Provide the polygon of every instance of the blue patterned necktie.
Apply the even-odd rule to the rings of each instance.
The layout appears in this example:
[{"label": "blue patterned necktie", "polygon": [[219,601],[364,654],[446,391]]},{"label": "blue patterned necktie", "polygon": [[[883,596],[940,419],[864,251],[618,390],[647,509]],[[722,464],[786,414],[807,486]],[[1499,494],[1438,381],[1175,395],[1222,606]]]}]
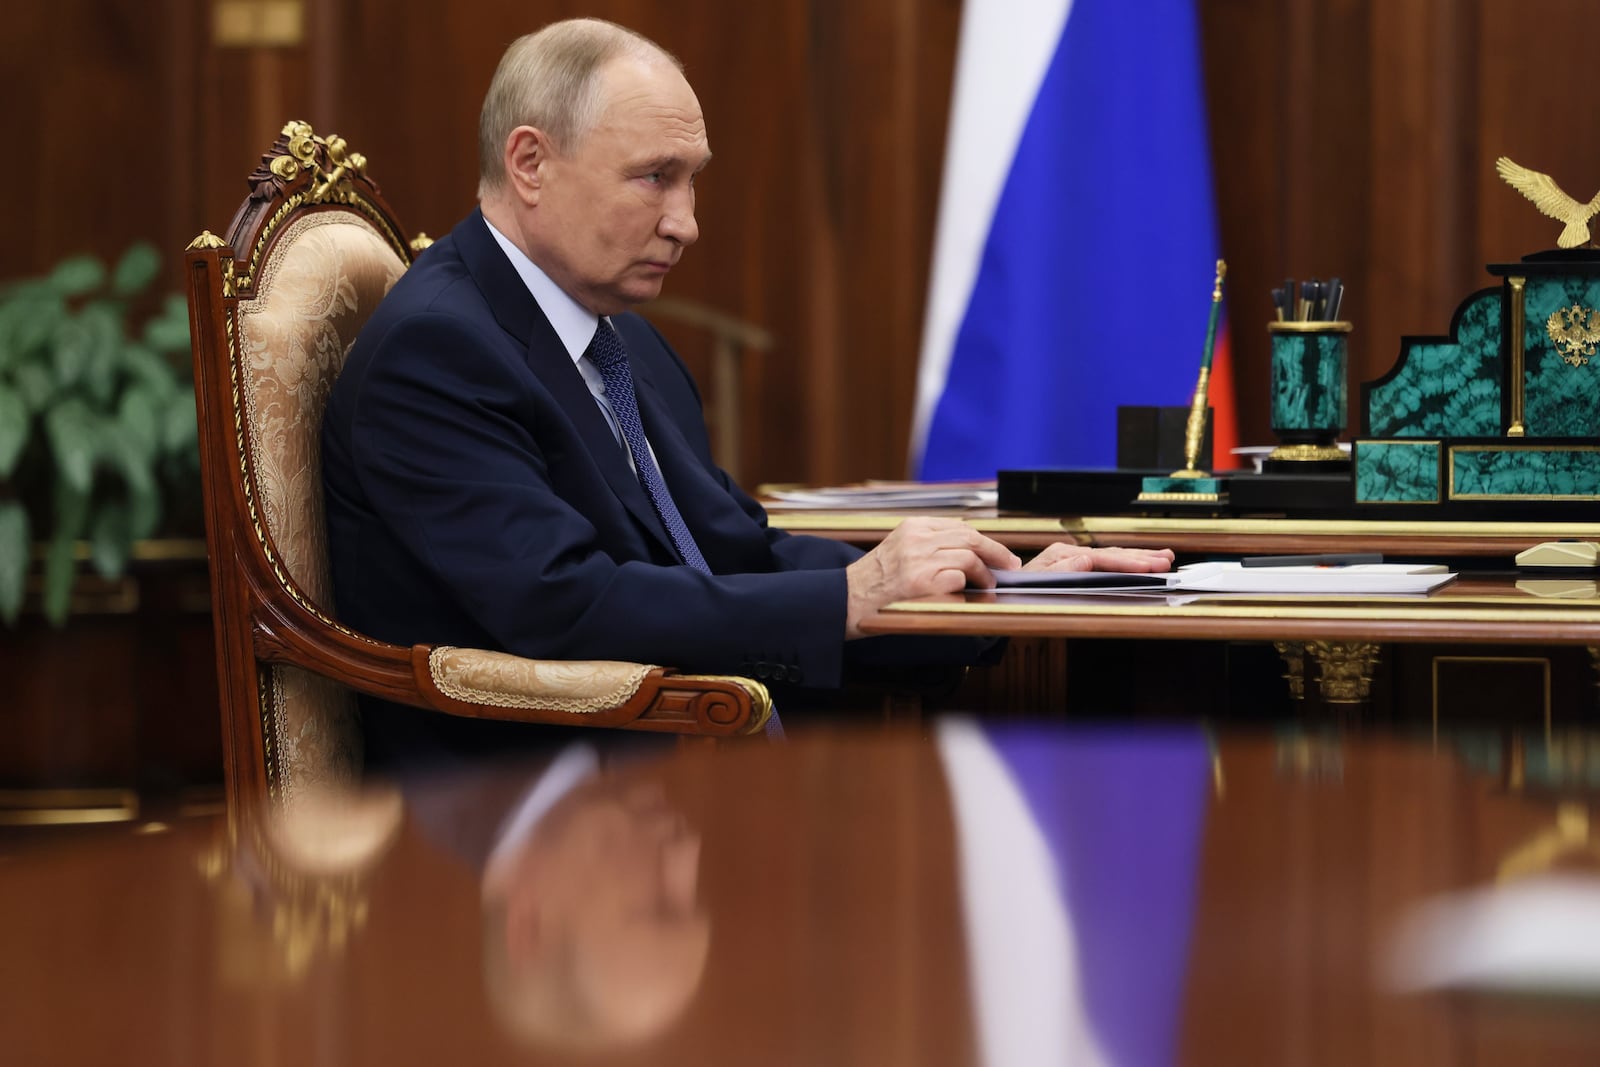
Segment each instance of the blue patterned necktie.
[{"label": "blue patterned necktie", "polygon": [[[712,573],[683,519],[653,458],[643,428],[625,347],[614,329],[605,318],[601,318],[586,355],[601,374],[606,396],[634,462],[640,482],[684,562],[688,565],[706,574]],[[775,709],[767,721],[766,732],[769,737],[782,738],[783,732]]]}]

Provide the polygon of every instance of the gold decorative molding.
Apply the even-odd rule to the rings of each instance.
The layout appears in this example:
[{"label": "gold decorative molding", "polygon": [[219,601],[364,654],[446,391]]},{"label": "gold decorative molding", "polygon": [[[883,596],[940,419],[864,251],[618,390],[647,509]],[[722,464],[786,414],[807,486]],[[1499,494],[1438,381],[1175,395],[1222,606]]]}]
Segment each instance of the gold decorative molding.
[{"label": "gold decorative molding", "polygon": [[1586,804],[1569,800],[1557,806],[1555,825],[1540,832],[1512,851],[1501,861],[1497,873],[1497,880],[1503,882],[1553,869],[1559,864],[1570,864],[1575,858],[1582,857],[1591,865],[1600,865],[1600,844],[1592,840],[1590,815]]},{"label": "gold decorative molding", "polygon": [[138,818],[140,809],[139,797],[132,790],[116,788],[84,789],[0,789],[0,826],[55,826],[129,822]]},{"label": "gold decorative molding", "polygon": [[1369,700],[1371,680],[1381,652],[1381,646],[1371,642],[1312,641],[1307,643],[1306,648],[1319,665],[1319,686],[1323,700],[1328,703],[1351,704],[1363,703]]},{"label": "gold decorative molding", "polygon": [[330,202],[353,203],[357,197],[349,178],[364,171],[366,160],[362,154],[349,151],[345,139],[337,135],[329,135],[326,139],[316,135],[310,124],[300,120],[292,120],[283,127],[280,137],[281,153],[268,157],[267,166],[273,175],[285,182],[293,182],[304,172],[313,176],[313,184],[305,199],[314,204]]},{"label": "gold decorative molding", "polygon": [[1510,423],[1506,435],[1513,437],[1525,436],[1523,417],[1525,385],[1524,376],[1525,350],[1525,277],[1509,277],[1507,281],[1511,291],[1510,358]]},{"label": "gold decorative molding", "polygon": [[1600,311],[1574,303],[1571,307],[1557,308],[1546,321],[1546,330],[1549,340],[1560,349],[1562,360],[1573,367],[1579,367],[1587,364],[1590,357],[1596,355],[1596,345],[1600,343]]},{"label": "gold decorative molding", "polygon": [[1282,777],[1308,782],[1324,782],[1337,783],[1344,778],[1344,752],[1340,736],[1321,736],[1313,734],[1297,734],[1279,739],[1275,745],[1274,764],[1276,772]]},{"label": "gold decorative molding", "polygon": [[1323,462],[1348,460],[1348,454],[1335,445],[1294,444],[1278,446],[1269,454],[1268,459],[1302,462],[1310,461]]},{"label": "gold decorative molding", "polygon": [[219,48],[248,48],[293,47],[303,44],[305,35],[304,0],[217,0],[212,9],[212,43]]},{"label": "gold decorative molding", "polygon": [[190,242],[186,250],[212,249],[225,247],[225,242],[210,231],[204,230]]},{"label": "gold decorative molding", "polygon": [[419,231],[409,242],[409,246],[413,253],[418,254],[432,246],[434,239],[424,232]]},{"label": "gold decorative molding", "polygon": [[336,957],[362,931],[368,918],[367,878],[393,845],[403,822],[403,800],[397,788],[383,787],[350,794],[313,794],[268,815],[249,813],[231,823],[217,841],[197,858],[198,872],[218,898],[218,969],[228,982],[245,987],[284,988],[303,982],[318,959]]},{"label": "gold decorative molding", "polygon": [[1297,641],[1274,641],[1273,646],[1285,663],[1286,672],[1283,676],[1288,683],[1291,698],[1297,702],[1303,702],[1305,697],[1305,675],[1304,671],[1305,643]]},{"label": "gold decorative molding", "polygon": [[[350,151],[347,142],[339,135],[318,136],[308,122],[292,120],[284,125],[278,138],[248,179],[253,189],[252,200],[268,200],[281,195],[282,201],[260,229],[244,270],[237,270],[231,259],[225,260],[223,285],[225,297],[243,297],[252,289],[264,250],[290,215],[305,204],[341,204],[355,209],[386,239],[407,266],[415,258],[412,250],[353,180],[359,176],[368,187],[377,188],[365,174],[367,160],[362,154]],[[303,180],[308,183],[305,188],[291,189]]]}]

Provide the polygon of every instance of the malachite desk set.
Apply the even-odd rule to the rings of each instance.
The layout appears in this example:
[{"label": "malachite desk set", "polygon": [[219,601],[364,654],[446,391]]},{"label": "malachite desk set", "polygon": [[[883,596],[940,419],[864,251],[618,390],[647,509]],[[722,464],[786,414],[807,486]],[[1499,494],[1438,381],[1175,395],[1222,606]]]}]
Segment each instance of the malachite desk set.
[{"label": "malachite desk set", "polygon": [[[1406,519],[1587,518],[1600,515],[1600,245],[1591,239],[1588,222],[1600,209],[1600,197],[1582,204],[1561,191],[1549,177],[1502,159],[1496,164],[1501,175],[1546,214],[1566,224],[1557,248],[1486,268],[1499,283],[1472,293],[1458,305],[1445,336],[1401,337],[1399,358],[1384,376],[1360,385],[1358,428],[1347,457],[1335,443],[1347,427],[1347,344],[1351,324],[1333,319],[1271,322],[1271,426],[1280,443],[1260,474],[1211,474],[1196,467],[1198,448],[1186,449],[1186,469],[1163,476],[1140,472],[1128,480],[1131,511],[1205,510],[1218,514],[1257,513]],[[1105,472],[1001,471],[999,504],[1002,510],[1068,512],[1082,475],[1094,475],[1102,494]],[[1224,270],[1219,261],[1210,325],[1187,436],[1197,445],[1204,427],[1210,358]]]}]

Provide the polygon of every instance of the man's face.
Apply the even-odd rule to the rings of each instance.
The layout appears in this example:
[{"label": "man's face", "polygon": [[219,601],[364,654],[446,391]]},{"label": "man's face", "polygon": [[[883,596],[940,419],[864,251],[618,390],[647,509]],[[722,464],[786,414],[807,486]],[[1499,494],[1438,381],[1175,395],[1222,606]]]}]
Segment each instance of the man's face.
[{"label": "man's face", "polygon": [[698,903],[700,837],[653,782],[626,783],[602,777],[579,787],[555,805],[516,853],[498,869],[485,871],[484,900],[503,906],[503,924],[489,933],[504,940],[505,971],[485,978],[506,988],[504,1017],[514,1031],[577,1044],[605,1045],[635,1042],[657,1033],[677,1019],[697,991],[708,955],[710,920]]},{"label": "man's face", "polygon": [[624,58],[608,63],[601,71],[603,110],[598,123],[574,147],[558,146],[540,163],[538,199],[529,231],[535,260],[566,292],[595,314],[610,315],[659,295],[665,275],[699,234],[694,215],[694,178],[711,158],[702,114],[696,97],[681,74],[668,64]]}]

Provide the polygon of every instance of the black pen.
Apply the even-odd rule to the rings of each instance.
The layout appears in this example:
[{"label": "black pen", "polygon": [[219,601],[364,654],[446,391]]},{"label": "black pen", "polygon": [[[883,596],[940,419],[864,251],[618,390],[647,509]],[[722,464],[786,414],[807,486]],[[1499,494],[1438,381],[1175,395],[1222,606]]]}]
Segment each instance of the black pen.
[{"label": "black pen", "polygon": [[1244,557],[1240,561],[1241,567],[1331,566],[1383,563],[1383,556],[1378,553],[1334,553],[1332,554],[1318,554]]}]

